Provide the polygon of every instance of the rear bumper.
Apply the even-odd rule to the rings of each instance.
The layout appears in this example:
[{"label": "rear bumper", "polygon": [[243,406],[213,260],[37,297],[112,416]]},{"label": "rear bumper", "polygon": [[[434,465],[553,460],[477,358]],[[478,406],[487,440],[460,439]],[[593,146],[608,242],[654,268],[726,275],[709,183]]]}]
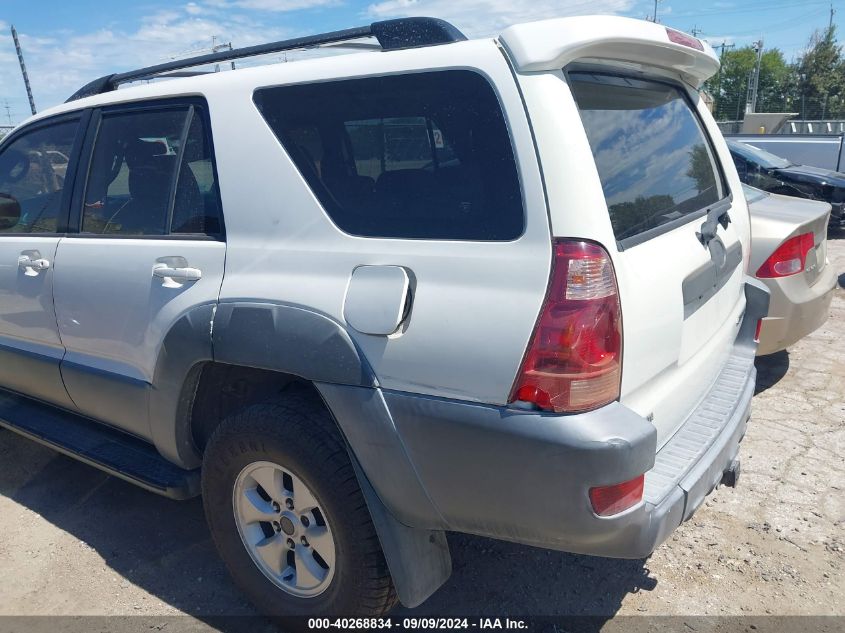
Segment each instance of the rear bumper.
[{"label": "rear bumper", "polygon": [[763,280],[771,294],[770,308],[767,316],[763,321],[757,355],[771,354],[787,348],[817,329],[827,320],[837,279],[835,268],[828,264],[813,285],[809,287],[802,274],[783,278]]},{"label": "rear bumper", "polygon": [[[746,285],[747,311],[731,355],[705,398],[658,453],[655,428],[650,422],[618,402],[591,412],[566,416],[476,404],[395,392],[380,392],[389,421],[377,422],[380,435],[367,438],[359,426],[347,429],[342,416],[337,416],[366,474],[380,498],[397,519],[413,527],[459,531],[577,553],[624,558],[645,558],[698,508],[736,456],[748,420],[755,381],[753,338],[757,320],[767,312],[768,293],[759,281],[749,280]],[[593,513],[588,494],[589,488],[627,481],[645,472],[646,476],[644,499],[634,507],[612,517],[600,517]],[[333,411],[353,388],[332,387],[321,390]],[[394,454],[400,446],[408,467],[401,470]],[[361,418],[373,419],[374,409]]]},{"label": "rear bumper", "polygon": [[[684,520],[690,517],[721,479],[722,474],[736,456],[746,427],[756,375],[753,350],[737,350],[729,360],[710,393],[670,441],[656,453],[656,434],[651,424],[619,403],[583,415],[562,417],[530,412],[519,412],[399,394],[386,394],[386,401],[422,483],[449,529],[566,551],[619,558],[640,558],[649,555]],[[640,504],[618,515],[603,518],[593,514],[588,495],[588,488],[627,480],[646,472],[645,497]]]}]

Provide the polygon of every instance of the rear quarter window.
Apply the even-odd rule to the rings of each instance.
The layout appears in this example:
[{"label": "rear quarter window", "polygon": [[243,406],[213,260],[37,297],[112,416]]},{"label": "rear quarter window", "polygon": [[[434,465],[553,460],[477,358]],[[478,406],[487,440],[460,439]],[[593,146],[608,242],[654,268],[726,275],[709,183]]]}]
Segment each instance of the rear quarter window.
[{"label": "rear quarter window", "polygon": [[487,80],[473,71],[454,70],[357,79],[258,89],[254,95],[257,107],[335,224],[346,233],[366,237],[498,241],[515,239],[523,233],[524,217],[520,184],[508,130],[496,95]]},{"label": "rear quarter window", "polygon": [[568,75],[601,181],[616,239],[622,244],[666,225],[674,226],[725,197],[725,188],[715,155],[699,120],[682,89],[666,83],[598,73],[573,72]]}]

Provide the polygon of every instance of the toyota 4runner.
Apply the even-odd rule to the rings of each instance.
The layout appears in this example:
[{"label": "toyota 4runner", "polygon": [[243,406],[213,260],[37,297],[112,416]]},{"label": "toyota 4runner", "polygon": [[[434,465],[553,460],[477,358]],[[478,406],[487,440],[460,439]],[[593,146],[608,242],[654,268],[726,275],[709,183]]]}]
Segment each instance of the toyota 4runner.
[{"label": "toyota 4runner", "polygon": [[[212,537],[236,584],[266,613],[286,615],[381,615],[399,602],[415,607],[442,585],[452,570],[445,532],[458,531],[572,552],[633,559],[648,556],[722,482],[733,486],[755,381],[755,333],[769,305],[766,289],[748,276],[749,214],[732,158],[697,90],[719,63],[708,44],[657,24],[616,17],[576,17],[512,26],[493,39],[470,40],[440,19],[411,18],[173,62],[97,79],[61,105],[25,121],[0,148],[0,425],[150,490],[177,499],[202,495]],[[251,56],[320,46],[359,48],[358,52],[214,73],[186,69]]]}]

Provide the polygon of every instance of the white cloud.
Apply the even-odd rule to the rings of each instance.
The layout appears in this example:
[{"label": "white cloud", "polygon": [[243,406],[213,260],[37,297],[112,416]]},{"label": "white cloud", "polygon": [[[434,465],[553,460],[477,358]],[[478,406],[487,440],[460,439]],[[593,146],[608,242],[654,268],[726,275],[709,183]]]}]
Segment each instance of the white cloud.
[{"label": "white cloud", "polygon": [[441,18],[451,22],[469,36],[479,37],[492,35],[513,24],[542,19],[575,15],[619,13],[628,11],[635,5],[635,0],[537,0],[533,2],[522,2],[511,0],[383,0],[368,6],[366,12],[369,17],[379,19],[408,16],[428,16]]},{"label": "white cloud", "polygon": [[318,7],[331,6],[342,4],[342,0],[206,0],[207,5],[217,8],[233,8],[271,12],[284,12],[300,10]]},{"label": "white cloud", "polygon": [[[37,106],[40,110],[60,103],[83,85],[99,76],[163,62],[173,58],[210,51],[213,35],[218,43],[231,41],[235,47],[246,46],[282,38],[291,34],[278,27],[268,26],[266,21],[258,21],[252,16],[214,9],[194,1],[178,8],[170,8],[149,15],[132,29],[115,26],[86,33],[64,31],[54,37],[32,36],[23,31],[19,33]],[[29,110],[11,36],[5,23],[0,22],[0,82],[8,95],[14,119],[24,119]],[[4,123],[6,118],[4,109],[0,114]]]}]

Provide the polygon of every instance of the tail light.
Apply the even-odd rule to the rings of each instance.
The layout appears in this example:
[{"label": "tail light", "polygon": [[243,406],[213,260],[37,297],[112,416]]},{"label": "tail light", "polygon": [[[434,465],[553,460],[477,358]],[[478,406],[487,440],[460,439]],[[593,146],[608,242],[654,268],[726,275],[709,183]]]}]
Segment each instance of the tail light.
[{"label": "tail light", "polygon": [[671,42],[698,50],[703,51],[704,47],[701,41],[694,37],[685,33],[667,27],[666,30],[668,38]]},{"label": "tail light", "polygon": [[583,241],[556,240],[549,289],[531,341],[509,400],[532,403],[541,409],[557,412],[577,412],[596,408],[619,398],[621,375],[622,327],[617,285],[612,263],[606,251],[599,245]]},{"label": "tail light", "polygon": [[640,475],[634,479],[614,485],[590,488],[589,493],[591,504],[595,513],[600,516],[607,516],[619,513],[639,503],[643,496],[644,486],[644,475]]},{"label": "tail light", "polygon": [[776,278],[789,276],[802,272],[805,267],[807,253],[814,247],[814,238],[812,233],[806,233],[787,240],[779,246],[758,270],[756,276],[760,278]]}]

